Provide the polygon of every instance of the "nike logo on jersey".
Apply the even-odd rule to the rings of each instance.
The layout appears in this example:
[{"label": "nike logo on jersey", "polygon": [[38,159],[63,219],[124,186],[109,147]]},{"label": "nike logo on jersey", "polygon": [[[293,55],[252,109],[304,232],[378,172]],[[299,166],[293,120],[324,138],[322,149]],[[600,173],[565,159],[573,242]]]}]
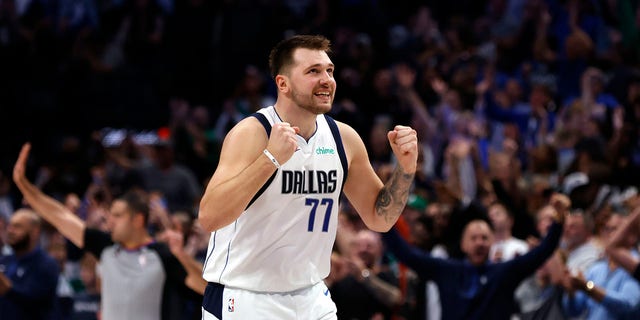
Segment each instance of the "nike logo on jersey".
[{"label": "nike logo on jersey", "polygon": [[329,294],[329,290],[328,287],[324,293],[325,296],[328,296]]}]

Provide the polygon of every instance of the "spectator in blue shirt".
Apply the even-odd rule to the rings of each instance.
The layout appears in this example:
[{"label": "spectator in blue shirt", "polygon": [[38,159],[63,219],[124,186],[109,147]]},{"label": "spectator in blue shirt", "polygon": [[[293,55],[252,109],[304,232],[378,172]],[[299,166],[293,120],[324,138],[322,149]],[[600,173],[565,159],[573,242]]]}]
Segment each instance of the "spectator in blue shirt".
[{"label": "spectator in blue shirt", "polygon": [[57,283],[58,283],[59,269],[55,260],[39,247],[41,221],[35,212],[28,209],[19,209],[11,217],[7,230],[7,241],[13,250],[13,254],[0,257],[0,317],[4,320],[33,320],[54,319],[54,315]]},{"label": "spectator in blue shirt", "polygon": [[[587,271],[585,275],[581,273],[572,276],[569,287],[563,298],[563,306],[567,315],[574,317],[586,314],[586,320],[613,319],[639,319],[640,311],[637,307],[640,302],[640,284],[626,271],[609,258],[604,258],[594,263]],[[607,221],[603,230],[604,236],[610,236],[619,226],[624,225],[625,218],[620,214],[614,213]],[[634,241],[627,244],[627,249],[637,257],[637,251],[633,247]]]}]

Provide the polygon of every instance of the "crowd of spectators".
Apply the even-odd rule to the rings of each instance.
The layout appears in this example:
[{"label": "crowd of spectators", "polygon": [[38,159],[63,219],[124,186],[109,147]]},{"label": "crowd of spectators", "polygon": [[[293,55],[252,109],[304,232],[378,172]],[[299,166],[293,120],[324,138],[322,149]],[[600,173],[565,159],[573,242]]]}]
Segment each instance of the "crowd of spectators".
[{"label": "crowd of spectators", "polygon": [[[0,0],[0,155],[0,242],[8,251],[5,229],[13,213],[22,207],[20,194],[11,182],[11,171],[22,143],[30,140],[35,147],[26,172],[37,187],[65,204],[91,227],[104,230],[110,201],[133,187],[150,193],[150,233],[155,236],[170,228],[184,233],[186,252],[203,261],[209,236],[194,222],[202,189],[215,168],[220,144],[229,128],[250,113],[275,101],[274,88],[268,74],[266,57],[272,44],[294,33],[320,33],[331,39],[338,87],[331,116],[352,125],[363,137],[375,169],[384,180],[394,160],[385,138],[391,124],[405,124],[417,129],[421,146],[420,167],[407,210],[396,227],[408,242],[440,258],[464,259],[460,239],[467,222],[480,217],[492,222],[497,241],[488,257],[493,263],[512,259],[537,246],[551,223],[545,216],[553,192],[565,193],[572,203],[558,252],[528,280],[534,287],[519,287],[514,298],[523,312],[540,305],[530,294],[556,285],[570,291],[573,286],[550,275],[566,262],[577,283],[593,273],[602,257],[610,219],[639,205],[640,149],[640,3],[629,0],[456,0],[445,1],[301,0],[182,0]],[[437,288],[395,259],[376,235],[367,234],[345,201],[330,283],[335,286],[338,310],[354,318],[439,318]],[[60,260],[59,297],[95,296],[95,280],[81,281],[81,271],[96,264],[68,245]],[[567,311],[607,314],[607,305],[578,294],[576,301],[565,297]],[[43,224],[43,248],[51,252],[60,247],[55,230]],[[363,301],[379,309],[352,310]],[[366,297],[350,295],[349,291],[365,292],[375,290]]]}]

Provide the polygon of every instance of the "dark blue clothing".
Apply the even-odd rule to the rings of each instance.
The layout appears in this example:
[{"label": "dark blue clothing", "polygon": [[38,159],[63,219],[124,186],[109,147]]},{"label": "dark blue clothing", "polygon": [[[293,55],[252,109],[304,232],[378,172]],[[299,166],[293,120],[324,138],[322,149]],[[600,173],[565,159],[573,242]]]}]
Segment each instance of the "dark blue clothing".
[{"label": "dark blue clothing", "polygon": [[537,137],[544,123],[547,128],[547,132],[553,132],[555,128],[556,115],[554,111],[547,111],[547,117],[543,119],[539,118],[534,115],[530,104],[520,102],[508,108],[504,108],[498,105],[489,93],[485,97],[486,106],[484,111],[486,116],[491,120],[503,123],[512,123],[517,126],[525,146],[532,147],[544,144],[544,141],[537,141],[541,138]]},{"label": "dark blue clothing", "polygon": [[526,277],[530,275],[550,257],[558,245],[562,231],[562,225],[555,223],[550,227],[549,232],[540,245],[526,254],[503,263],[490,263],[480,266],[471,265],[468,261],[434,258],[427,253],[409,245],[394,229],[382,235],[386,245],[397,259],[426,279],[435,281],[439,290],[442,309],[442,319],[462,319],[466,320],[477,319],[489,319],[493,320],[510,319],[513,312],[517,312],[513,297],[515,289]]},{"label": "dark blue clothing", "polygon": [[0,318],[4,320],[33,320],[54,319],[54,307],[59,274],[59,267],[55,260],[39,248],[23,256],[19,257],[14,255],[0,256],[0,269],[11,281],[13,286],[4,296],[0,296]]}]

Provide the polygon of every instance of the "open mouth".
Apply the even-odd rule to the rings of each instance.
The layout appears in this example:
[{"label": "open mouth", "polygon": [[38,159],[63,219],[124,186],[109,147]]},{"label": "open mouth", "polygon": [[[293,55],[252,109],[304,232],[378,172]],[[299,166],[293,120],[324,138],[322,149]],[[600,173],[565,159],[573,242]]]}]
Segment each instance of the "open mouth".
[{"label": "open mouth", "polygon": [[327,101],[331,99],[331,93],[329,92],[318,92],[314,94],[314,95],[322,100],[323,100]]}]

